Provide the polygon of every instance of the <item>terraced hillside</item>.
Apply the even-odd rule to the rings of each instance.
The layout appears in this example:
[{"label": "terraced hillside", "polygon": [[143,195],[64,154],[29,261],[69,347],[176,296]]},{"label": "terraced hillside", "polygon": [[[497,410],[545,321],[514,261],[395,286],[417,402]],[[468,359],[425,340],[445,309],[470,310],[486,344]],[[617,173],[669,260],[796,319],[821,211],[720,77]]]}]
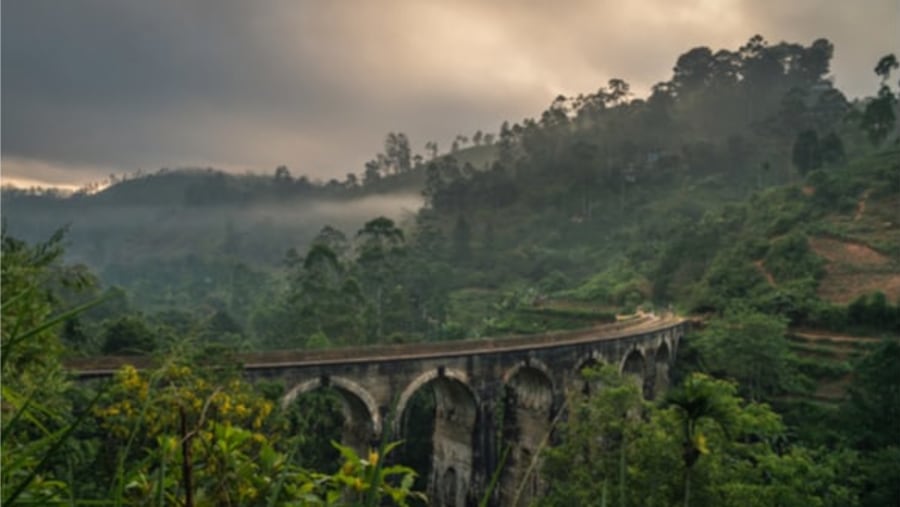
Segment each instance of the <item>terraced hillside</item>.
[{"label": "terraced hillside", "polygon": [[900,302],[900,196],[894,195],[872,198],[865,192],[859,202],[856,212],[851,215],[836,215],[828,217],[823,224],[829,234],[817,236],[810,239],[811,246],[815,253],[826,261],[825,268],[826,274],[820,284],[818,293],[823,299],[840,304],[847,304],[862,295],[878,291],[883,292],[892,303]]},{"label": "terraced hillside", "polygon": [[879,338],[831,333],[816,330],[795,330],[790,334],[791,348],[798,358],[801,371],[814,379],[816,383],[812,393],[806,398],[831,404],[840,402],[845,397],[847,388],[852,380],[852,364],[866,353],[871,346],[878,342]]}]

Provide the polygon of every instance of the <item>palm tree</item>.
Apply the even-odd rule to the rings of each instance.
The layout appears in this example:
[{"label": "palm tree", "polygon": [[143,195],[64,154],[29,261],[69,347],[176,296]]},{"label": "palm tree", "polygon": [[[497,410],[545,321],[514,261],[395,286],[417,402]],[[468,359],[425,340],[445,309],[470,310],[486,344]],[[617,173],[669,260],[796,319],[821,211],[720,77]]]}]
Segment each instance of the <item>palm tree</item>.
[{"label": "palm tree", "polygon": [[690,500],[691,474],[693,467],[702,455],[709,453],[705,435],[697,429],[704,420],[714,423],[727,434],[732,425],[734,417],[738,409],[738,399],[735,395],[736,389],[734,385],[726,382],[716,381],[704,374],[696,373],[686,379],[678,389],[670,391],[666,401],[667,405],[673,407],[679,415],[682,425],[684,473],[683,485],[684,495],[683,507],[688,507]]}]

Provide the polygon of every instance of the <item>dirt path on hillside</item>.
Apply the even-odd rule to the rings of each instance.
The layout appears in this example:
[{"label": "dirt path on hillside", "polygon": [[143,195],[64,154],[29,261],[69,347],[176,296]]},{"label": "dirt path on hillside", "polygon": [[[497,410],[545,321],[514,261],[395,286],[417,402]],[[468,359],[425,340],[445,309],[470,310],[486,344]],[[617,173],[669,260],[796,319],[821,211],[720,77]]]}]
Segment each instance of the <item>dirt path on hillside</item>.
[{"label": "dirt path on hillside", "polygon": [[860,296],[878,291],[884,293],[892,303],[900,302],[900,274],[887,275],[876,273],[846,273],[836,272],[832,267],[826,267],[828,274],[821,282],[817,292],[819,296],[828,301],[839,304],[849,304]]},{"label": "dirt path on hillside", "polygon": [[817,292],[823,299],[840,304],[847,304],[862,295],[877,291],[883,292],[891,302],[900,301],[900,274],[892,267],[893,260],[888,256],[859,241],[837,239],[830,237],[817,236],[809,239],[810,246],[816,254],[827,261],[825,267],[826,275],[821,281]]},{"label": "dirt path on hillside", "polygon": [[852,382],[853,374],[847,374],[838,379],[833,379],[828,381],[820,382],[815,391],[813,398],[824,401],[840,401],[846,397],[847,389]]},{"label": "dirt path on hillside", "polygon": [[885,255],[860,242],[836,239],[828,237],[817,236],[809,238],[809,243],[815,253],[820,256],[831,262],[838,262],[855,265],[874,266],[883,266],[889,263],[890,259]]},{"label": "dirt path on hillside", "polygon": [[753,262],[754,265],[757,269],[764,277],[767,281],[769,285],[773,287],[777,287],[777,283],[771,273],[768,272],[765,267],[762,260],[758,260]]},{"label": "dirt path on hillside", "polygon": [[857,206],[857,210],[854,216],[854,220],[857,221],[862,217],[864,213],[866,208],[866,204],[870,194],[870,190],[867,189],[863,194]]},{"label": "dirt path on hillside", "polygon": [[857,343],[861,342],[866,343],[871,343],[880,342],[879,338],[864,336],[857,336],[836,334],[824,331],[795,330],[791,330],[789,334],[811,341],[826,341],[850,343]]}]

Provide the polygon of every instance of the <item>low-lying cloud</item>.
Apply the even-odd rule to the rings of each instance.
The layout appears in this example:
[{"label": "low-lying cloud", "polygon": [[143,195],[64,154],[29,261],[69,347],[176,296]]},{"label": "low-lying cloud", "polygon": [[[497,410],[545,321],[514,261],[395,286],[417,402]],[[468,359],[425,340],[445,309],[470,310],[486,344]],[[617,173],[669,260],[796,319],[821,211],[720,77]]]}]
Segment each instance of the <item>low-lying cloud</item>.
[{"label": "low-lying cloud", "polygon": [[301,199],[278,203],[257,203],[246,205],[189,206],[168,204],[140,206],[105,202],[96,197],[84,199],[6,198],[4,205],[4,219],[10,234],[32,242],[44,241],[59,227],[68,227],[67,256],[71,261],[84,263],[101,272],[106,266],[183,258],[189,255],[235,256],[254,263],[277,264],[290,247],[302,252],[319,231],[327,225],[342,231],[351,241],[366,222],[380,216],[386,216],[401,225],[409,220],[424,202],[418,194],[397,193],[339,200]]}]

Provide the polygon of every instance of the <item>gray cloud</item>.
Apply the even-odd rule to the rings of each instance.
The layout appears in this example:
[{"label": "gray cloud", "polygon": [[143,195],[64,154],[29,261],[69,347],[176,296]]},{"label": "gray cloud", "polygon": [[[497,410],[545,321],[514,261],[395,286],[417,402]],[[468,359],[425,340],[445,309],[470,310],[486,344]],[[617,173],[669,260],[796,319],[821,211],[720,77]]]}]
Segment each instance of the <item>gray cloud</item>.
[{"label": "gray cloud", "polygon": [[869,94],[876,85],[871,70],[879,55],[900,50],[896,27],[900,17],[896,0],[870,0],[852,3],[835,0],[711,0],[614,2],[606,0],[575,0],[564,3],[529,0],[476,0],[347,2],[209,0],[148,2],[137,0],[11,0],[3,4],[2,29],[3,177],[70,183],[94,179],[107,173],[189,165],[212,165],[232,170],[269,170],[286,163],[296,172],[327,178],[358,170],[379,147],[386,131],[407,131],[417,148],[433,138],[446,145],[455,134],[496,128],[502,120],[535,116],[557,95],[593,91],[612,77],[623,77],[641,94],[654,82],[668,79],[676,57],[694,45],[735,48],[757,32],[772,41],[789,40],[807,44],[819,36],[831,39],[837,47],[833,70],[838,85],[854,96]]}]

